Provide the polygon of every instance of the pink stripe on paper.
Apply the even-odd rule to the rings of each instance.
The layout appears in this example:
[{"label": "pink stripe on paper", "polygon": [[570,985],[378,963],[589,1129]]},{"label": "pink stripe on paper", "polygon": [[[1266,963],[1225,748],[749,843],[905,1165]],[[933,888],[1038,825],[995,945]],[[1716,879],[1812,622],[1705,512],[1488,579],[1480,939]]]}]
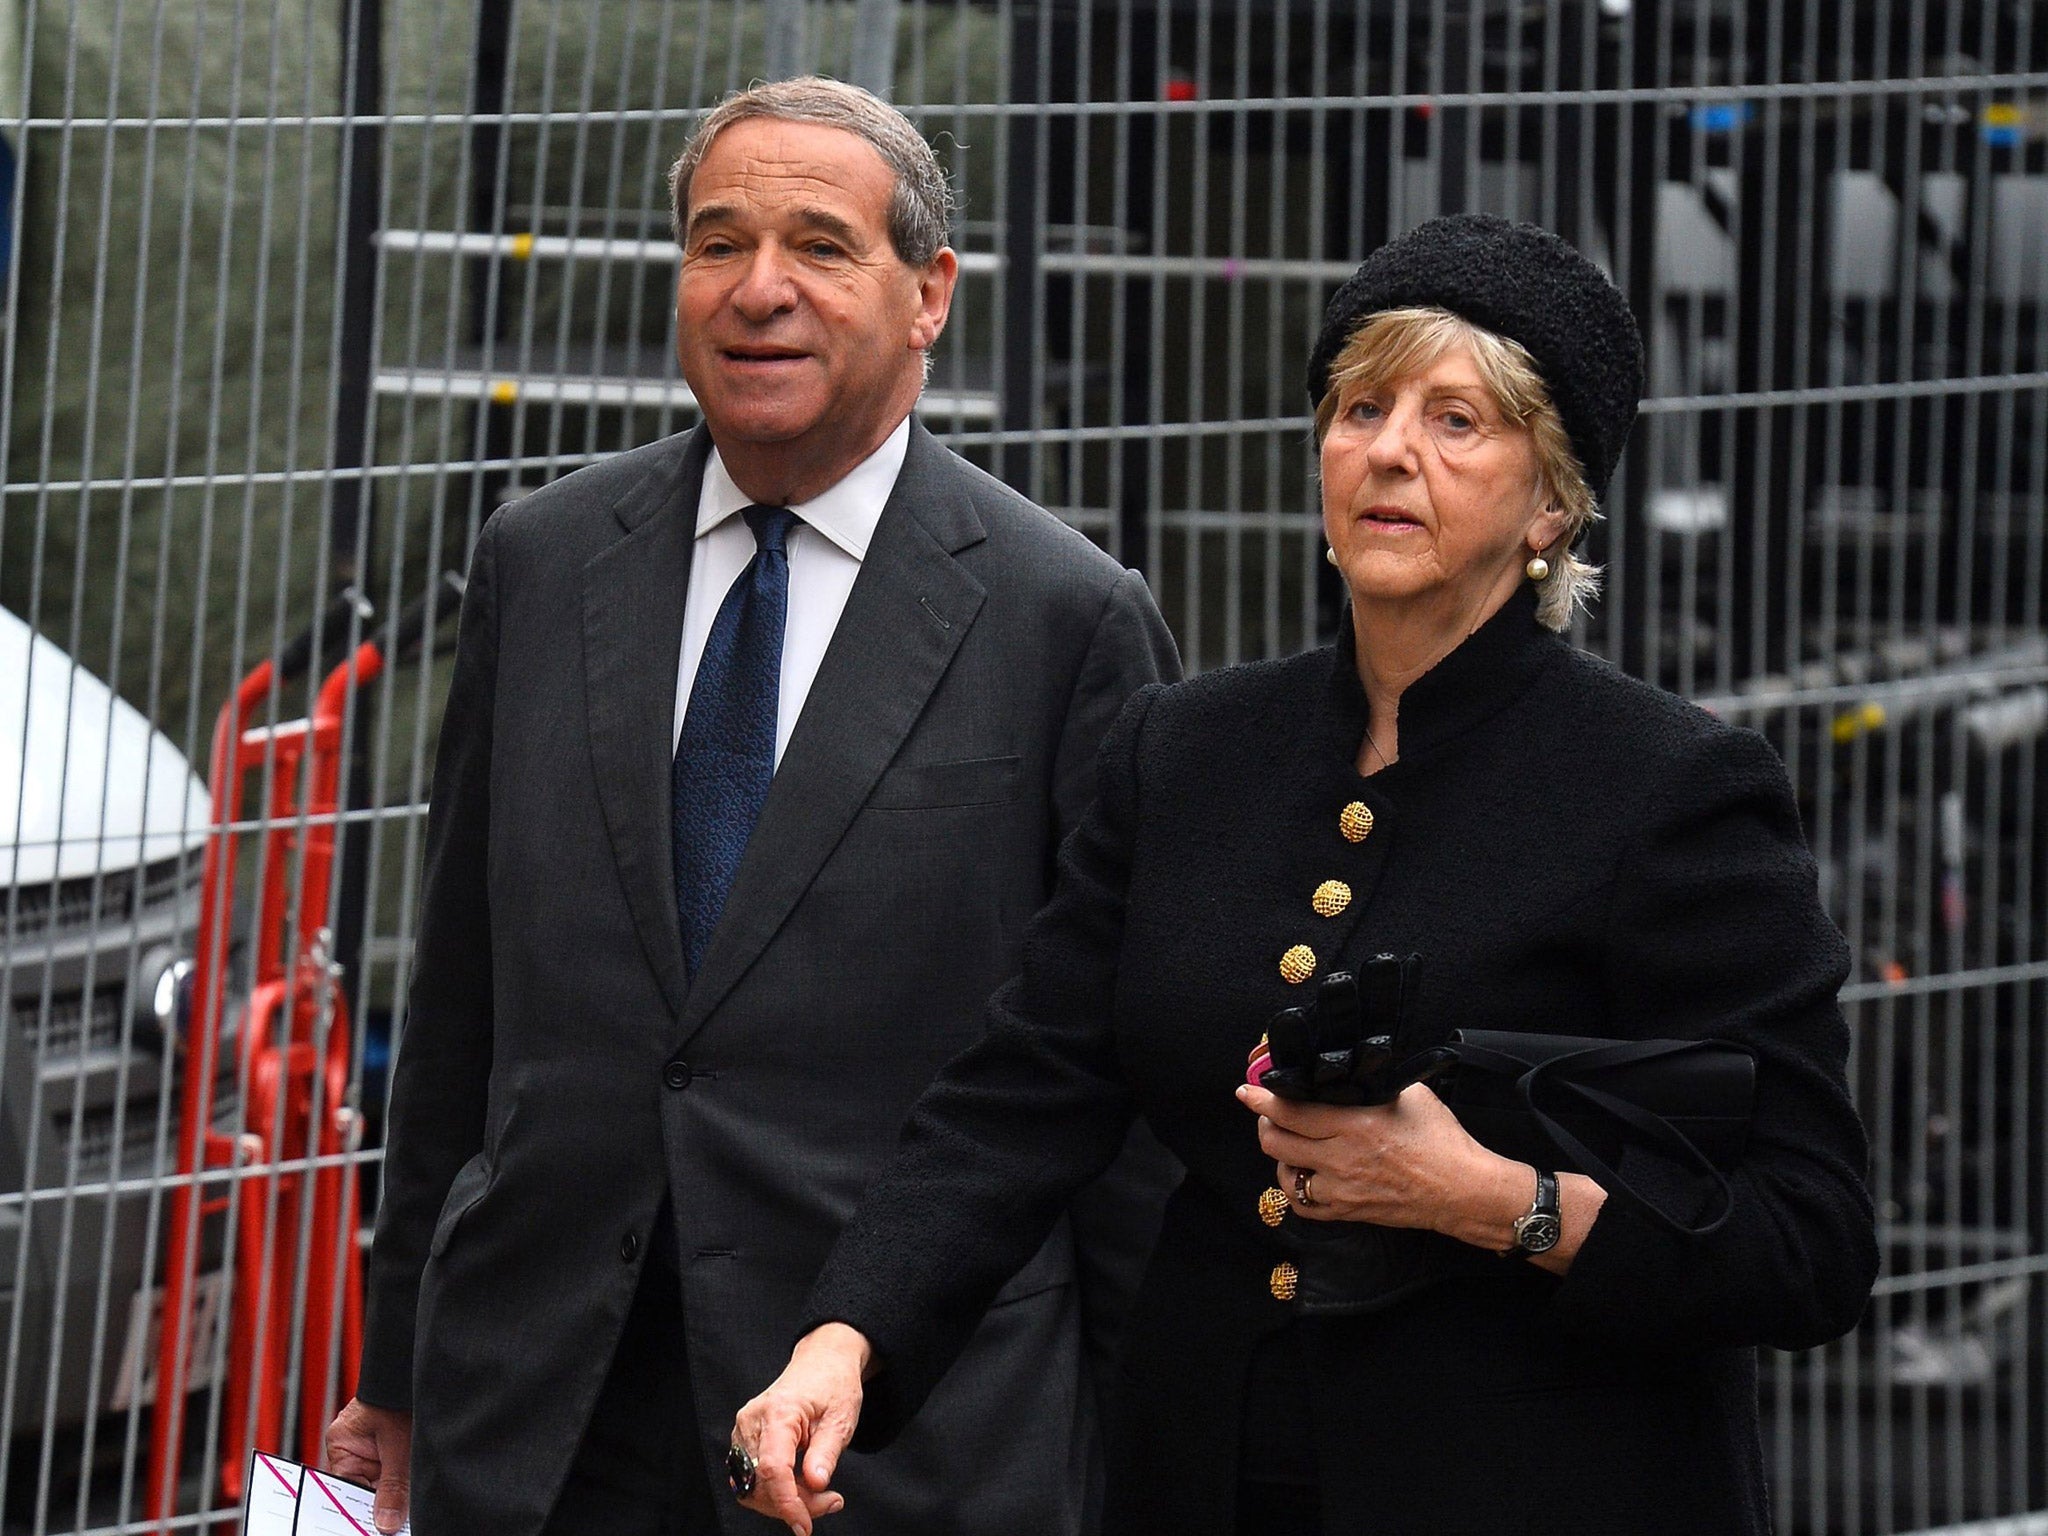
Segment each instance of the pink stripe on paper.
[{"label": "pink stripe on paper", "polygon": [[298,1485],[288,1478],[273,1460],[262,1453],[256,1453],[256,1459],[266,1467],[284,1488],[296,1498],[299,1492]]},{"label": "pink stripe on paper", "polygon": [[335,1495],[324,1477],[315,1471],[312,1475],[315,1483],[331,1505],[353,1529],[363,1536],[378,1536],[375,1532],[358,1521]]}]

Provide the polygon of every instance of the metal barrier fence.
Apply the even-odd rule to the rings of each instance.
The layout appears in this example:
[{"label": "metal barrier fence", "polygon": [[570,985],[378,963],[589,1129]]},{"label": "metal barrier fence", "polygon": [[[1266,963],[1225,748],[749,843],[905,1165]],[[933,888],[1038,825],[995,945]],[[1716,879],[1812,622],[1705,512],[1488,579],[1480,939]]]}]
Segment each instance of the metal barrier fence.
[{"label": "metal barrier fence", "polygon": [[[1595,542],[1610,588],[1579,640],[1769,736],[1786,758],[1856,970],[1845,996],[1883,1226],[1886,1268],[1864,1326],[1838,1346],[1765,1361],[1766,1453],[1785,1530],[1916,1531],[2048,1510],[2048,781],[2048,6],[2033,0],[1557,0],[1545,5],[1394,0],[0,0],[0,780],[19,761],[0,933],[0,1472],[6,1533],[204,1527],[251,1436],[290,1441],[345,1351],[356,1200],[373,1203],[387,1063],[397,1039],[445,639],[468,545],[493,507],[576,466],[694,419],[672,355],[665,168],[698,111],[747,80],[817,66],[886,89],[937,141],[963,197],[963,282],[923,410],[938,432],[1146,571],[1193,669],[1300,648],[1328,631],[1336,595],[1319,552],[1300,365],[1323,299],[1368,249],[1434,212],[1480,208],[1544,221],[1606,263],[1649,336],[1652,393]],[[238,687],[249,799],[209,835],[209,733]],[[168,1348],[153,1313],[169,1252],[190,1260]],[[291,1402],[237,1392],[251,1362],[291,1380]],[[168,1440],[157,1399],[186,1405]]]}]

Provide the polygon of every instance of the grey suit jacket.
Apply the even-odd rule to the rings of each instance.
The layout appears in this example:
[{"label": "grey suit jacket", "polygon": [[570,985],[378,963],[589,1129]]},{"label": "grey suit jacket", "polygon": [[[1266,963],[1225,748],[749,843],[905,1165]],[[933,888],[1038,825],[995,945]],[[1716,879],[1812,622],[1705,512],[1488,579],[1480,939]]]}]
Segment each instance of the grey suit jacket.
[{"label": "grey suit jacket", "polygon": [[[1137,686],[1178,672],[1174,647],[1141,578],[913,426],[906,461],[782,761],[698,976],[687,977],[671,880],[669,760],[673,691],[706,436],[700,428],[574,474],[492,517],[475,549],[433,788],[416,970],[395,1075],[359,1396],[415,1412],[413,1516],[420,1534],[537,1531],[551,1507],[608,1366],[665,1198],[672,1197],[701,1458],[716,1480],[734,1411],[780,1371],[808,1288],[864,1186],[889,1163],[905,1113],[940,1065],[981,1034],[985,998],[1015,966],[1021,927],[1048,895],[1054,849],[1092,797],[1097,742]],[[1093,1413],[1083,1338],[1084,1262],[1066,1223],[1012,1281],[920,1424],[886,1455],[848,1458],[840,1536],[929,1530],[1046,1533],[1078,1529]],[[1171,1165],[1157,1164],[1101,1198],[1122,1204],[1092,1280],[1136,1282]],[[720,1497],[731,1531],[762,1526]]]}]

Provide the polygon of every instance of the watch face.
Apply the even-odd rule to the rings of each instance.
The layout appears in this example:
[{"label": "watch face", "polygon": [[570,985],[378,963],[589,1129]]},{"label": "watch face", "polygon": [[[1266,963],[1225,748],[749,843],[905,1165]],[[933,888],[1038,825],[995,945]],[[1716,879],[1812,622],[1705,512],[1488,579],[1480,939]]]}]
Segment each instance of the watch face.
[{"label": "watch face", "polygon": [[1516,1224],[1516,1243],[1525,1253],[1538,1254],[1546,1252],[1555,1246],[1561,1234],[1560,1219],[1547,1213],[1532,1213],[1519,1219]]}]

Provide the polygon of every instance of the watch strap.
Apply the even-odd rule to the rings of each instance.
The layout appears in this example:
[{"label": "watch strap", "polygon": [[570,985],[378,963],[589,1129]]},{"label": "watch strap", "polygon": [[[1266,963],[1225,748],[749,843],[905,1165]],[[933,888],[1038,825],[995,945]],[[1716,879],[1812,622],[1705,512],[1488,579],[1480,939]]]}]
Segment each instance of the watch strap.
[{"label": "watch strap", "polygon": [[1561,1205],[1558,1179],[1554,1172],[1540,1167],[1535,1169],[1536,1189],[1530,1210],[1514,1222],[1514,1241],[1505,1255],[1511,1258],[1527,1259],[1554,1247],[1561,1233]]}]

